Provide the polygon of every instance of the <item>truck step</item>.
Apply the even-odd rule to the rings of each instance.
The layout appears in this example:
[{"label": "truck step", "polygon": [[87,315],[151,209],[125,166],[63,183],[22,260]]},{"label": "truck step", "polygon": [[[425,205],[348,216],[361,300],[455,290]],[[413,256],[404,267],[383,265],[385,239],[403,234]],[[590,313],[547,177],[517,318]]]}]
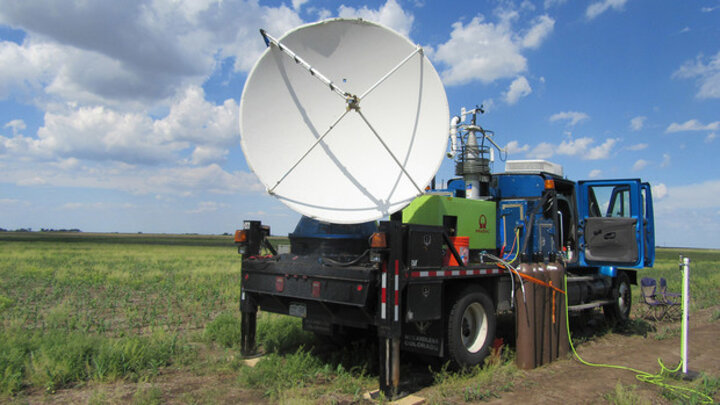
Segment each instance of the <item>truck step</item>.
[{"label": "truck step", "polygon": [[568,276],[567,279],[568,283],[572,282],[591,281],[597,278],[593,276]]},{"label": "truck step", "polygon": [[610,299],[604,299],[606,300],[601,300],[593,301],[589,303],[568,306],[568,310],[571,311],[577,311],[598,307],[603,305],[610,304],[614,302],[614,300]]}]

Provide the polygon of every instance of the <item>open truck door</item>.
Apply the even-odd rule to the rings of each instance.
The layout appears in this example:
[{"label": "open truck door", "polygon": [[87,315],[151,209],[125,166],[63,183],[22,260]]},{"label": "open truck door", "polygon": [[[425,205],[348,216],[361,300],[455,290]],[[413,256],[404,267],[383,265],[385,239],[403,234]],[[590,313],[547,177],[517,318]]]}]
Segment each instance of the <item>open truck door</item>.
[{"label": "open truck door", "polygon": [[579,238],[580,242],[580,264],[586,266],[619,266],[631,268],[641,268],[652,265],[654,260],[654,227],[651,190],[648,183],[642,183],[638,179],[616,180],[579,181],[578,210],[580,218]]}]

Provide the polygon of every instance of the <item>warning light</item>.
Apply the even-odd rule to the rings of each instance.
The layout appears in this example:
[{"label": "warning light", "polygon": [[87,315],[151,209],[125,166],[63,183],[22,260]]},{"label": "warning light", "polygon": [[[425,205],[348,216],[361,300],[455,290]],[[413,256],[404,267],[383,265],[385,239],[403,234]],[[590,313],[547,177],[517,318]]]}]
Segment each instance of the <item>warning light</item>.
[{"label": "warning light", "polygon": [[377,232],[372,234],[370,238],[370,246],[373,248],[385,248],[387,247],[386,238],[386,234],[383,232]]}]

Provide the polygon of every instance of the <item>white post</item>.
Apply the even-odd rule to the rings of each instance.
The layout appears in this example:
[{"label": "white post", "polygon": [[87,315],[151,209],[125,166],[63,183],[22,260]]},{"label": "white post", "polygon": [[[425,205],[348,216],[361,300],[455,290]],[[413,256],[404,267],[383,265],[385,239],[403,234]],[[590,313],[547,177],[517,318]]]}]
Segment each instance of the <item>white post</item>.
[{"label": "white post", "polygon": [[689,300],[689,285],[690,259],[687,257],[683,257],[683,307],[682,330],[682,345],[681,349],[682,353],[682,370],[683,374],[688,374],[688,322]]}]

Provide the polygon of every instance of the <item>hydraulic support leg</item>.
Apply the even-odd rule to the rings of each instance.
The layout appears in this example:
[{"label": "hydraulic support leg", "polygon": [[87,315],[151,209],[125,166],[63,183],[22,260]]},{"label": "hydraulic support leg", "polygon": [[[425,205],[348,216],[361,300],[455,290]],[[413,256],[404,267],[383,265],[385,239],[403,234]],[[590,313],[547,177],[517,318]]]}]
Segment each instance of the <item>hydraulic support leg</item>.
[{"label": "hydraulic support leg", "polygon": [[257,310],[257,306],[252,298],[243,291],[241,294],[241,303],[240,307],[241,311],[241,354],[244,356],[251,356],[257,353],[256,338]]},{"label": "hydraulic support leg", "polygon": [[400,379],[400,338],[385,338],[381,337],[379,342],[380,346],[380,389],[388,399],[395,398],[398,394],[398,390]]}]

